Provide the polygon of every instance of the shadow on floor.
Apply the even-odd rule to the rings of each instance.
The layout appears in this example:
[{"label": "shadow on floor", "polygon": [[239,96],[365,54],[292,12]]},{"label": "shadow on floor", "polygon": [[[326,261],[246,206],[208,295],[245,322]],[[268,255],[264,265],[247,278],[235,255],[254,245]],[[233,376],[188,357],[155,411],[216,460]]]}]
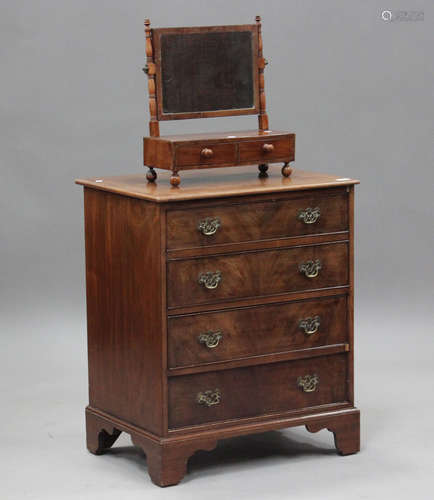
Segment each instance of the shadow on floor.
[{"label": "shadow on floor", "polygon": [[[182,482],[188,481],[189,476],[198,472],[202,474],[206,472],[213,475],[224,471],[226,465],[236,464],[242,468],[250,466],[252,461],[265,461],[270,459],[287,458],[302,460],[321,455],[332,455],[336,453],[333,443],[332,435],[330,432],[330,445],[324,445],[316,439],[309,438],[309,436],[299,436],[287,430],[283,431],[271,431],[264,433],[237,437],[221,440],[213,451],[197,451],[188,461],[188,473]],[[105,455],[130,460],[142,469],[145,464],[145,455],[141,449],[131,446],[120,446],[108,450]]]}]

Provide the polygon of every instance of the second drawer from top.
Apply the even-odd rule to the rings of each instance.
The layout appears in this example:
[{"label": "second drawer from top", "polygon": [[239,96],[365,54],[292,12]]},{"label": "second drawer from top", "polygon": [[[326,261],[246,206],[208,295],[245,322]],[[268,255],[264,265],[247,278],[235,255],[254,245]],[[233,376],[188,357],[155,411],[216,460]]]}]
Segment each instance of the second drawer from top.
[{"label": "second drawer from top", "polygon": [[247,252],[240,254],[234,254],[169,261],[167,267],[167,299],[169,308],[187,306],[253,297],[259,297],[290,292],[313,290],[348,285],[348,245],[345,241],[340,243],[313,245],[285,249]]}]

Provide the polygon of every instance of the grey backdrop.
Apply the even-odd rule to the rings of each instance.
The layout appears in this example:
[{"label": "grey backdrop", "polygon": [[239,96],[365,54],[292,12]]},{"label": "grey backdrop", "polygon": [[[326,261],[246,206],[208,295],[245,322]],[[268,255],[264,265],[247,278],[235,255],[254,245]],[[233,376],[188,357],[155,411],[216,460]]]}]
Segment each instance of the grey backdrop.
[{"label": "grey backdrop", "polygon": [[[433,294],[434,38],[433,3],[426,0],[385,1],[313,0],[116,1],[2,0],[0,16],[0,148],[1,174],[0,225],[1,313],[0,320],[1,420],[3,435],[0,450],[1,498],[141,498],[145,495],[182,498],[254,498],[347,498],[351,488],[353,498],[407,497],[432,498],[427,486],[432,479],[433,345]],[[150,485],[144,458],[123,437],[113,453],[97,458],[85,452],[83,410],[87,400],[82,191],[72,183],[75,177],[141,172],[141,137],[147,133],[147,97],[145,93],[143,19],[149,16],[154,26],[176,26],[251,23],[257,13],[263,16],[264,53],[270,63],[266,71],[266,92],[271,128],[293,130],[297,135],[295,167],[361,179],[356,198],[356,270],[357,402],[362,411],[362,452],[342,459],[333,454],[331,435],[324,431],[314,436],[300,429],[224,441],[215,453],[200,453],[191,460],[191,472],[180,486],[162,491]],[[256,127],[256,117],[162,123],[162,133]],[[419,22],[384,22],[380,12],[392,9],[423,10],[425,19]]]}]

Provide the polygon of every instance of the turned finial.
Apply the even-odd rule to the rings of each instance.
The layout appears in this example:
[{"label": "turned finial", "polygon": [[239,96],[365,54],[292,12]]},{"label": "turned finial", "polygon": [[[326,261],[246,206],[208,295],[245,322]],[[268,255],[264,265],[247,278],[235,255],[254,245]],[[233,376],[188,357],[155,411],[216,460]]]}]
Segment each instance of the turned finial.
[{"label": "turned finial", "polygon": [[150,19],[146,18],[144,21],[145,29],[149,29],[150,25]]},{"label": "turned finial", "polygon": [[257,15],[255,18],[257,24],[258,22],[258,24],[261,23],[261,16]]}]

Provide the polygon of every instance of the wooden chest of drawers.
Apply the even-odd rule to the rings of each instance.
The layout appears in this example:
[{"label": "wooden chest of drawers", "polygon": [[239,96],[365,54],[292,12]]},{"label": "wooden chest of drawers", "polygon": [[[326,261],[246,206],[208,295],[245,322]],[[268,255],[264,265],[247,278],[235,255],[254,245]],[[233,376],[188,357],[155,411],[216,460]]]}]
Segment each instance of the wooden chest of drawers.
[{"label": "wooden chest of drawers", "polygon": [[167,183],[149,184],[139,175],[76,181],[85,186],[85,223],[89,375],[89,405],[86,409],[88,449],[97,455],[110,447],[122,431],[129,433],[134,443],[145,450],[150,478],[160,486],[179,483],[186,471],[187,459],[198,449],[212,450],[219,439],[303,424],[313,433],[325,427],[334,433],[336,446],[341,455],[359,451],[359,411],[354,407],[353,378],[353,190],[357,181],[297,171],[288,180],[276,172],[265,178],[252,178],[250,167],[235,168],[232,180],[228,171],[201,179],[186,174],[182,188],[170,188]]}]

